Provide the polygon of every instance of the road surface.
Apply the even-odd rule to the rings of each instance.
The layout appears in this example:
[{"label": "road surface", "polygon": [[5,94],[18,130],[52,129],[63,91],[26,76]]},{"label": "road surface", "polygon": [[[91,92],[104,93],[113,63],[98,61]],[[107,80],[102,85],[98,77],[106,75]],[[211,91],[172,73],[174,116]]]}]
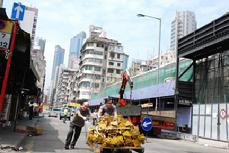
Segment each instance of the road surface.
[{"label": "road surface", "polygon": [[[64,150],[64,144],[68,130],[69,122],[65,123],[64,123],[57,118],[50,118],[46,117],[40,119],[38,124],[40,128],[41,127],[45,129],[45,130],[44,134],[40,136],[28,136],[24,142],[23,147],[24,148],[23,152],[30,153],[51,153],[55,152],[60,153],[92,153],[91,149],[86,145],[86,141],[85,137],[86,135],[85,131],[84,127],[81,134],[81,136],[78,141],[75,149],[71,150]],[[191,142],[188,142],[180,140],[168,140],[164,139],[150,138],[147,143],[143,145],[145,149],[145,153],[228,153],[228,150],[202,146]]]}]

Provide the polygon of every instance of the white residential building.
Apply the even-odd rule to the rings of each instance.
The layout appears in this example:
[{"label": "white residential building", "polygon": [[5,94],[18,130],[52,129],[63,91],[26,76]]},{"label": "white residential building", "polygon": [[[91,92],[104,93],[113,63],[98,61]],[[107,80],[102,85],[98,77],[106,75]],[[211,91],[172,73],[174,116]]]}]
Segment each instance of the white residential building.
[{"label": "white residential building", "polygon": [[171,26],[171,34],[170,49],[176,51],[177,49],[177,47],[178,39],[183,37],[188,34],[196,30],[197,25],[194,12],[188,11],[179,11],[181,12],[176,12],[176,16],[174,20],[172,21]]},{"label": "white residential building", "polygon": [[[157,69],[158,67],[158,57],[152,57],[154,58],[145,61],[143,60],[133,60],[130,68],[129,69],[130,75],[133,76],[140,74],[153,69]],[[162,67],[169,64],[176,62],[176,55],[175,51],[170,51],[170,50],[166,52],[162,54],[161,53],[160,60],[160,67]]]},{"label": "white residential building", "polygon": [[149,62],[147,61],[135,59],[131,61],[133,62],[132,63],[130,68],[129,69],[130,76],[134,76],[150,70],[152,69],[150,66]]},{"label": "white residential building", "polygon": [[73,100],[76,96],[75,83],[75,81],[78,71],[74,70],[75,69],[64,68],[62,64],[58,69],[57,74],[56,83],[55,87],[56,89],[54,97],[55,104],[53,105],[63,106],[61,105],[66,104]]},{"label": "white residential building", "polygon": [[[83,46],[81,50],[80,61],[79,66],[80,66],[78,82],[78,94],[77,99],[90,99],[91,94],[100,92],[100,88],[101,89],[117,81],[121,81],[121,75],[122,71],[126,69],[127,65],[128,56],[124,53],[122,44],[115,40],[102,37],[97,37],[100,35],[93,35],[87,39]],[[94,33],[93,32],[90,28],[90,33]],[[95,28],[97,33],[98,29],[99,28]]]}]

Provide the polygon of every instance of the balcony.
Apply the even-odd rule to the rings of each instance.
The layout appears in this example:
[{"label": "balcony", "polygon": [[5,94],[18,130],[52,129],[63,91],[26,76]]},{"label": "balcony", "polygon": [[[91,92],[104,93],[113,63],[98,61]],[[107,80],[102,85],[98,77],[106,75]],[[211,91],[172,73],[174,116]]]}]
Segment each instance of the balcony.
[{"label": "balcony", "polygon": [[82,77],[79,81],[79,83],[84,82],[91,82],[92,80],[93,79],[89,78]]},{"label": "balcony", "polygon": [[88,58],[92,58],[103,59],[103,55],[99,55],[91,54],[84,54],[86,55],[82,56],[81,60],[83,61],[84,59]]},{"label": "balcony", "polygon": [[96,48],[93,46],[86,46],[84,50],[84,51],[87,50],[91,50],[92,48],[92,50]]},{"label": "balcony", "polygon": [[87,61],[83,61],[80,67],[81,69],[82,66],[89,65],[102,66],[103,66],[103,63],[99,63]]},{"label": "balcony", "polygon": [[98,71],[90,70],[82,70],[82,73],[91,74],[97,74],[102,75],[102,71]]},{"label": "balcony", "polygon": [[95,47],[94,50],[102,52],[104,52],[104,48],[100,47]]}]

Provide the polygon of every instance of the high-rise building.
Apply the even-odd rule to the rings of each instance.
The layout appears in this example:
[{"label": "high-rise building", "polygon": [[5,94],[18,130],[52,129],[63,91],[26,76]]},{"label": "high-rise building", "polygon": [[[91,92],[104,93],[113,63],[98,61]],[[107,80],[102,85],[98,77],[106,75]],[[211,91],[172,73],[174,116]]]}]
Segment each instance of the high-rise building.
[{"label": "high-rise building", "polygon": [[44,54],[45,48],[46,40],[42,38],[38,37],[35,39],[35,43],[39,46],[40,46],[40,51],[41,49],[43,56]]},{"label": "high-rise building", "polygon": [[181,38],[186,35],[196,30],[197,25],[194,12],[188,11],[179,11],[181,12],[176,12],[176,16],[174,20],[172,21],[171,26],[171,36],[170,49],[176,51],[177,49],[177,47],[178,39]]},{"label": "high-rise building", "polygon": [[[38,73],[39,77],[39,81],[37,81],[37,85],[39,89],[40,87],[42,94],[41,92],[41,97],[39,97],[43,100],[44,89],[46,70],[46,61],[44,56],[45,40],[46,39],[36,38],[35,41],[31,54],[31,57],[34,64],[35,68]],[[42,41],[44,43],[38,43]]]},{"label": "high-rise building", "polygon": [[26,5],[26,9],[24,13],[24,17],[22,21],[20,21],[20,27],[27,32],[30,33],[31,37],[32,47],[35,39],[35,36],[37,24],[38,13],[38,9],[37,8],[27,7]]},{"label": "high-rise building", "polygon": [[68,63],[68,67],[73,69],[77,69],[78,67],[80,53],[81,47],[82,49],[83,42],[86,37],[86,33],[82,31],[83,32],[81,32],[72,38],[71,39],[70,44],[69,59]]},{"label": "high-rise building", "polygon": [[[124,53],[122,44],[115,40],[102,37],[98,35],[93,35],[87,39],[83,46],[81,50],[80,61],[79,65],[80,67],[79,71],[78,86],[78,92],[77,99],[90,99],[91,94],[100,92],[101,89],[106,87],[117,81],[121,81],[121,73],[126,69],[128,61],[128,56]],[[99,30],[103,31],[102,29]],[[91,25],[90,28],[91,31]]]},{"label": "high-rise building", "polygon": [[64,60],[64,56],[65,50],[63,48],[62,49],[60,45],[56,45],[55,48],[54,58],[53,60],[52,75],[51,77],[52,81],[55,75],[56,68],[61,64],[63,64]]}]

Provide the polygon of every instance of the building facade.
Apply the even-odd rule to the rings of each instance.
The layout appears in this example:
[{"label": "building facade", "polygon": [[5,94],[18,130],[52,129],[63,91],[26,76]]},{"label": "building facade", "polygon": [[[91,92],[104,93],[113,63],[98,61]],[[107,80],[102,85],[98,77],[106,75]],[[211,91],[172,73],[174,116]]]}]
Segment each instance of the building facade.
[{"label": "building facade", "polygon": [[[90,25],[89,28],[89,37],[98,37],[102,34],[105,33],[105,32],[102,27],[94,26],[95,25]],[[104,36],[102,37],[107,37],[105,36]]]},{"label": "building facade", "polygon": [[121,74],[123,70],[125,70],[127,64],[128,56],[124,53],[122,44],[115,40],[102,37],[99,37],[99,35],[94,35],[97,31],[97,27],[95,33],[90,29],[91,37],[89,37],[82,47],[79,66],[80,66],[78,81],[78,94],[77,99],[90,99],[91,93],[97,93],[103,88],[110,85],[115,82],[121,80]]},{"label": "building facade", "polygon": [[71,39],[70,44],[69,59],[68,63],[68,67],[72,69],[78,69],[79,59],[80,53],[81,47],[82,49],[83,42],[86,37],[86,33],[82,31],[83,32],[81,32],[72,38]]},{"label": "building facade", "polygon": [[33,61],[35,67],[38,73],[40,79],[39,80],[38,82],[37,80],[37,84],[38,88],[40,88],[42,93],[42,97],[40,98],[43,98],[44,88],[45,81],[46,67],[46,61],[44,55],[45,44],[46,40],[45,39],[37,38],[36,37],[34,44],[31,54],[31,57]]},{"label": "building facade", "polygon": [[[157,69],[158,67],[158,57],[154,57],[148,60],[136,60],[138,59],[133,60],[130,68],[129,69],[130,74],[131,76],[135,76],[143,73],[150,70]],[[161,53],[160,60],[160,67],[162,67],[170,64],[176,62],[176,55],[175,51],[170,51],[170,50],[166,52],[162,54]]]},{"label": "building facade", "polygon": [[64,68],[64,66],[63,65],[58,68],[58,69],[56,77],[55,91],[56,91],[54,96],[55,106],[61,106],[70,102],[74,99],[75,99],[76,95],[75,81],[78,71],[74,70],[75,69]]},{"label": "building facade", "polygon": [[53,79],[55,75],[56,68],[61,64],[63,64],[64,60],[64,55],[65,51],[60,45],[56,45],[55,48],[54,57],[53,61],[52,74],[51,79]]},{"label": "building facade", "polygon": [[40,51],[41,49],[43,56],[44,54],[45,48],[46,40],[42,38],[38,37],[35,39],[35,45],[38,45],[40,47]]},{"label": "building facade", "polygon": [[149,64],[148,65],[147,61],[134,59],[131,64],[131,67],[129,69],[130,76],[135,76],[144,72],[151,70],[151,68]]},{"label": "building facade", "polygon": [[24,18],[21,22],[20,20],[20,25],[22,29],[29,33],[30,33],[32,45],[32,47],[35,39],[35,37],[37,24],[38,14],[38,10],[37,8],[27,7],[26,5],[26,9],[24,14]]},{"label": "building facade", "polygon": [[194,12],[188,11],[179,11],[181,12],[176,12],[176,16],[174,20],[172,21],[171,26],[171,34],[170,49],[176,51],[177,49],[177,47],[178,39],[183,37],[196,30],[197,24],[195,17],[195,16]]},{"label": "building facade", "polygon": [[4,7],[3,6],[3,0],[0,0],[0,8]]}]

